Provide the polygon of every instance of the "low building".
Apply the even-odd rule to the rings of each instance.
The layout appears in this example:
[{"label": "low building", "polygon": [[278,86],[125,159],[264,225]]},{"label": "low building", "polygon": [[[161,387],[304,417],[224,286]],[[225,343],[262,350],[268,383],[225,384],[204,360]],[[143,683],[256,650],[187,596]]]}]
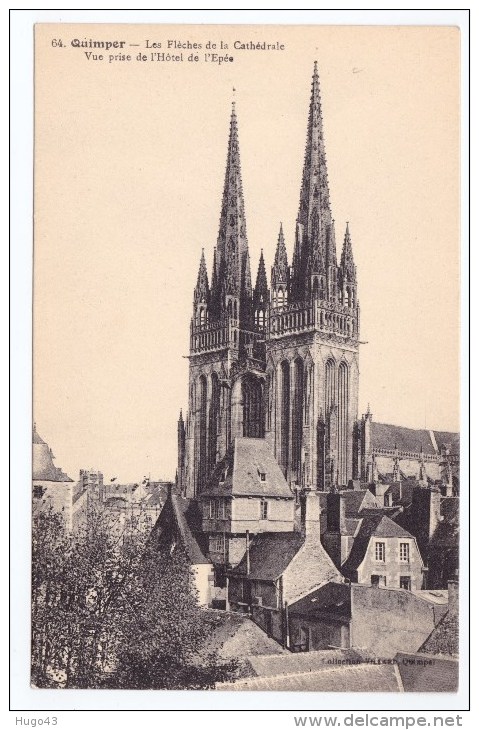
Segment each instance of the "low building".
[{"label": "low building", "polygon": [[392,658],[399,652],[417,652],[441,622],[448,611],[448,592],[432,593],[425,591],[412,592],[403,589],[391,588],[376,589],[370,585],[344,584],[333,582],[319,588],[290,605],[288,611],[288,646],[293,651],[308,651],[338,648],[355,650],[365,657]]},{"label": "low building", "polygon": [[150,531],[160,514],[166,499],[169,483],[163,482],[152,482],[146,477],[142,483],[120,483],[114,479],[108,484],[103,483],[103,473],[93,470],[80,470],[79,480],[76,486],[73,499],[73,525],[76,530],[87,521],[89,510],[100,510],[111,519],[112,525],[115,529],[123,527],[127,522],[131,527],[140,531]]},{"label": "low building", "polygon": [[309,592],[330,581],[342,581],[342,576],[325,550],[321,542],[320,519],[321,514],[320,499],[321,495],[316,492],[306,492],[301,495],[301,525],[298,531],[279,533],[262,533],[253,536],[240,563],[228,573],[229,579],[228,601],[231,609],[251,612],[253,620],[278,641],[285,644],[287,635],[287,606]]},{"label": "low building", "polygon": [[213,565],[207,555],[207,545],[201,532],[201,515],[196,501],[179,496],[170,490],[168,497],[157,521],[152,531],[151,538],[153,544],[172,550],[180,543],[182,544],[194,575],[195,585],[198,595],[198,604],[204,606],[208,606],[215,600],[214,593]]}]

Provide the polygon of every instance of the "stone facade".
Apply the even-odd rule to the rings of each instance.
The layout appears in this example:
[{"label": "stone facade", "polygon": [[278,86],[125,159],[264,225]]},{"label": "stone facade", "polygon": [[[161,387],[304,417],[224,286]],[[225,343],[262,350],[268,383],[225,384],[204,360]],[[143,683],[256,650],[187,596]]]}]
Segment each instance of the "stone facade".
[{"label": "stone facade", "polygon": [[266,438],[292,489],[304,487],[325,490],[338,483],[345,485],[353,475],[353,432],[357,417],[358,389],[359,306],[357,296],[357,283],[350,232],[347,226],[339,264],[337,260],[335,230],[330,203],[318,72],[315,65],[312,84],[304,166],[292,262],[289,266],[282,226],[269,282],[262,253],[254,287],[251,278],[241,175],[237,117],[234,105],[231,117],[226,170],[218,238],[210,282],[203,252],[194,294],[190,336],[189,402],[187,415],[178,421],[178,486],[187,498],[201,495],[214,468],[237,437]]}]

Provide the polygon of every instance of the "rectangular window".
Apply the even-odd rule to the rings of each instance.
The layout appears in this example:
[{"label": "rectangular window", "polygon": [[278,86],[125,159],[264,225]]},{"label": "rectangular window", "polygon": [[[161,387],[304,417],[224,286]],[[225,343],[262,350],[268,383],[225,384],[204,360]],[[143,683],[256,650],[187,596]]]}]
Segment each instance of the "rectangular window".
[{"label": "rectangular window", "polygon": [[371,577],[371,585],[374,586],[386,586],[386,576],[380,575],[376,575],[372,574]]},{"label": "rectangular window", "polygon": [[223,499],[211,499],[209,503],[209,517],[212,519],[220,519],[224,518],[225,514],[225,503]]},{"label": "rectangular window", "polygon": [[409,543],[400,543],[400,561],[403,562],[409,562],[410,558],[410,547]]},{"label": "rectangular window", "polygon": [[223,553],[225,548],[225,538],[224,534],[217,534],[215,535],[210,535],[209,542],[209,552]]},{"label": "rectangular window", "polygon": [[400,576],[400,588],[411,591],[411,577],[409,576]]},{"label": "rectangular window", "polygon": [[266,473],[262,472],[260,472],[260,481],[262,482],[266,482]]},{"label": "rectangular window", "polygon": [[260,519],[263,520],[267,520],[268,518],[268,502],[265,500],[261,500],[260,507]]},{"label": "rectangular window", "polygon": [[385,562],[385,543],[383,542],[376,542],[375,547],[375,560],[379,562]]}]

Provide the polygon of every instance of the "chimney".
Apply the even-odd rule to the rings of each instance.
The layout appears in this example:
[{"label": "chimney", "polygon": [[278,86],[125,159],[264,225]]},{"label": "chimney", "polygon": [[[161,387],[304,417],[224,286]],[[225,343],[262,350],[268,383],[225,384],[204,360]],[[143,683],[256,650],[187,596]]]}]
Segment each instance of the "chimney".
[{"label": "chimney", "polygon": [[312,536],[320,538],[321,529],[320,528],[320,519],[322,510],[320,504],[320,494],[316,491],[308,490],[304,490],[300,496],[301,504],[301,536],[305,538]]},{"label": "chimney", "polygon": [[431,488],[430,490],[429,522],[429,540],[433,537],[439,523],[443,521],[443,517],[441,514],[441,499],[442,495],[438,490]]},{"label": "chimney", "polygon": [[340,493],[328,493],[327,498],[327,531],[335,533],[344,533],[345,528],[346,510],[345,496]]},{"label": "chimney", "polygon": [[378,502],[381,506],[385,506],[385,495],[389,488],[389,484],[376,483],[375,488],[375,495]]}]

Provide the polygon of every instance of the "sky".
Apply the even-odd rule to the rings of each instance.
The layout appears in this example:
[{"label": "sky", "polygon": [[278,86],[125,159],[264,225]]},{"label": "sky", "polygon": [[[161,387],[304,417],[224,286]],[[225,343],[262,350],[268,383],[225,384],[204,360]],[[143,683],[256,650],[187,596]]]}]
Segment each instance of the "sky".
[{"label": "sky", "polygon": [[[53,46],[59,28],[41,24],[36,31],[35,129],[34,352],[34,416],[39,433],[51,445],[57,464],[77,479],[79,468],[96,468],[123,481],[174,476],[176,465],[176,425],[179,409],[187,406],[189,325],[199,260],[203,246],[210,273],[218,229],[232,98],[236,101],[249,248],[254,279],[262,247],[268,272],[273,262],[279,226],[282,221],[290,261],[298,206],[313,61],[318,60],[331,201],[339,253],[348,220],[358,275],[361,329],[359,415],[370,405],[376,421],[441,430],[459,430],[459,30],[447,27],[249,26],[61,26],[62,47]],[[70,43],[74,40],[124,40],[132,61],[94,60]],[[135,61],[137,54],[149,56],[146,41],[163,45],[169,40],[202,44],[200,51],[183,50],[183,61]],[[231,61],[220,64],[203,60],[207,42],[227,43]],[[234,42],[282,43],[284,50],[235,50]],[[198,53],[199,62],[186,61],[192,52]]]}]

